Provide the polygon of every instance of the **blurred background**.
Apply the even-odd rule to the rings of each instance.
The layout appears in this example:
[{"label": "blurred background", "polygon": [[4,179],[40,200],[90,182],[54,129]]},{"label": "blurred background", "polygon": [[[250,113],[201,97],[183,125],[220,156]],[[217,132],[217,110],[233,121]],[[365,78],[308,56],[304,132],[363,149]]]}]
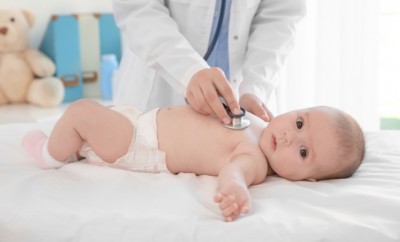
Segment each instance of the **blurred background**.
[{"label": "blurred background", "polygon": [[[307,0],[307,16],[298,24],[297,37],[295,47],[282,72],[276,94],[268,103],[276,115],[292,109],[320,105],[330,105],[341,109],[352,114],[360,123],[364,130],[369,131],[384,129],[400,129],[400,0]],[[112,0],[3,0],[0,6],[10,6],[28,9],[36,14],[36,22],[30,33],[31,37],[31,47],[39,48],[44,37],[51,15],[86,13],[112,13]],[[0,109],[0,119],[4,110]]]},{"label": "blurred background", "polygon": [[289,59],[282,76],[284,80],[278,89],[277,104],[279,112],[301,107],[316,105],[331,105],[342,109],[352,114],[361,124],[364,130],[393,129],[400,129],[400,95],[398,95],[400,88],[400,1],[396,0],[321,0],[317,1],[307,0],[307,15],[299,25],[295,49]]}]

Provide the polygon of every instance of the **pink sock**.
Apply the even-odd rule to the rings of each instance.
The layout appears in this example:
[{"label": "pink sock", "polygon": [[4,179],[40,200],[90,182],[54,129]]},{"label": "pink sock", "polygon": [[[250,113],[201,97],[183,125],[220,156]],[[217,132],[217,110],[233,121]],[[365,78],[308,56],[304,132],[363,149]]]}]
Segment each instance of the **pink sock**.
[{"label": "pink sock", "polygon": [[47,146],[48,136],[40,130],[31,131],[24,136],[22,142],[22,146],[34,159],[37,165],[43,169],[47,169],[58,168],[65,164],[64,162],[58,161],[51,157],[52,156],[48,153]]}]

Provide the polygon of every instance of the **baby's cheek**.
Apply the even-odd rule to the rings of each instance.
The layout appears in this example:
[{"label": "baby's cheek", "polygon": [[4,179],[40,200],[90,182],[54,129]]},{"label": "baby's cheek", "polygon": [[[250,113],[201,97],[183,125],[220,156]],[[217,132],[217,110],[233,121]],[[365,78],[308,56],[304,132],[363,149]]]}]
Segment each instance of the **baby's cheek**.
[{"label": "baby's cheek", "polygon": [[265,155],[267,156],[271,154],[271,152],[268,146],[268,142],[267,139],[263,138],[265,139],[260,139],[259,144],[260,149],[261,149],[264,154]]}]

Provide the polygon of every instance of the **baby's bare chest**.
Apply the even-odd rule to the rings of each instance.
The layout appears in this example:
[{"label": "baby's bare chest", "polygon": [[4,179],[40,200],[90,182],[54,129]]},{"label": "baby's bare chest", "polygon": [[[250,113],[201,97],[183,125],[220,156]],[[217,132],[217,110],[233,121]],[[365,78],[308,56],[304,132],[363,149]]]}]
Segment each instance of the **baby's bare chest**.
[{"label": "baby's bare chest", "polygon": [[224,135],[221,133],[211,128],[202,132],[194,132],[189,135],[187,134],[182,134],[173,138],[171,143],[161,147],[166,151],[166,160],[167,164],[174,167],[175,172],[187,172],[199,174],[214,175],[218,175],[220,170],[235,157],[241,153],[246,152],[242,147],[250,147],[247,140],[243,139],[243,137],[237,134],[229,135]]},{"label": "baby's bare chest", "polygon": [[158,128],[159,148],[166,152],[167,163],[168,167],[176,172],[194,172],[198,174],[218,175],[219,169],[231,161],[233,157],[244,151],[241,147],[251,147],[253,150],[258,148],[257,139],[252,137],[246,130],[238,131],[227,129],[215,118],[197,114],[189,110],[184,109],[182,110],[171,110],[169,113],[165,111],[158,114]]}]

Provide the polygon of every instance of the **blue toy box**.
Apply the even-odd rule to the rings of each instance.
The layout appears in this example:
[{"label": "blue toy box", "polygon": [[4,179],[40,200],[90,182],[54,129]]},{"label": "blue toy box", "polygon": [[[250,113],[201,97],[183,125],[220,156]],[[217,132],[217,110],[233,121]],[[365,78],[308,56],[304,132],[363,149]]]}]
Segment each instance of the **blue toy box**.
[{"label": "blue toy box", "polygon": [[[65,93],[64,102],[70,102],[85,97],[93,97],[92,93],[100,93],[100,90],[97,91],[85,92],[84,91],[85,80],[87,79],[87,86],[91,85],[91,89],[96,88],[100,89],[100,85],[93,86],[93,78],[86,78],[88,71],[84,69],[87,65],[87,61],[84,65],[84,60],[98,61],[95,65],[99,65],[102,55],[110,54],[114,54],[119,62],[121,55],[121,39],[119,30],[116,25],[112,14],[93,14],[96,18],[98,22],[98,36],[91,36],[90,39],[98,38],[99,46],[100,50],[96,51],[86,51],[83,38],[88,38],[80,34],[82,26],[79,22],[79,15],[53,15],[50,20],[42,42],[40,46],[40,50],[52,59],[56,65],[56,76],[63,81],[65,88]],[[101,77],[98,69],[96,67],[95,70],[91,70],[91,76],[98,78],[98,76],[101,83]],[[84,56],[86,55],[96,55],[94,56]]]},{"label": "blue toy box", "polygon": [[56,76],[63,81],[65,88],[65,93],[64,102],[69,102],[83,97],[83,86],[81,72],[80,52],[79,35],[79,31],[76,16],[70,15],[69,16],[65,15],[61,16],[53,15],[49,23],[44,37],[40,47],[40,50],[51,58],[56,63]]}]

